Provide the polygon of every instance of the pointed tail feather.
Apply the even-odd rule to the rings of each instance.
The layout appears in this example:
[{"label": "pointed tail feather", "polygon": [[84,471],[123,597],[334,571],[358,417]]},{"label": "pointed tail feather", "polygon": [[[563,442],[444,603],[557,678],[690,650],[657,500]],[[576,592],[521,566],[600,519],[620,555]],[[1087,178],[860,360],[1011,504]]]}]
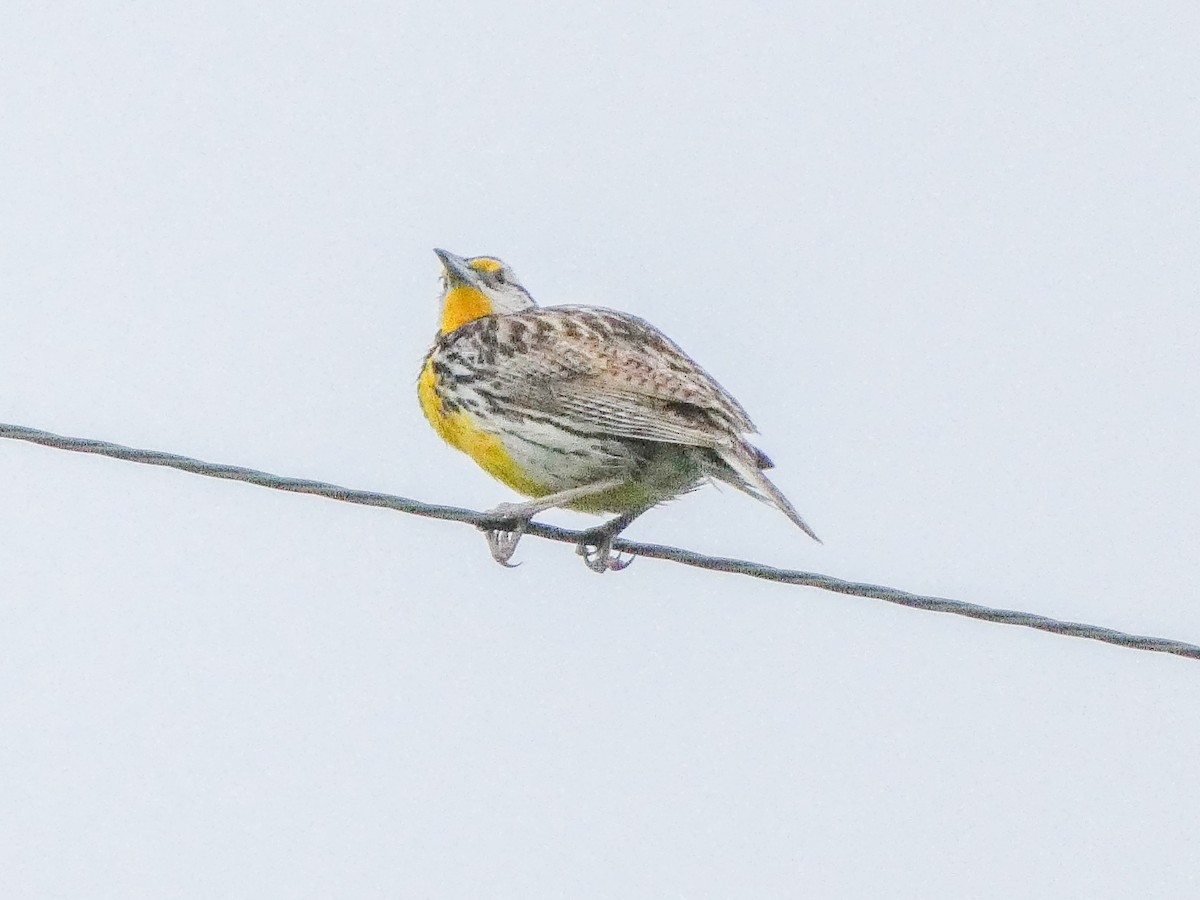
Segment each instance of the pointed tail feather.
[{"label": "pointed tail feather", "polygon": [[714,448],[714,452],[725,466],[713,468],[710,473],[762,501],[777,508],[810,537],[819,543],[823,543],[797,512],[790,502],[762,472],[760,463],[766,456],[748,444],[740,446]]}]

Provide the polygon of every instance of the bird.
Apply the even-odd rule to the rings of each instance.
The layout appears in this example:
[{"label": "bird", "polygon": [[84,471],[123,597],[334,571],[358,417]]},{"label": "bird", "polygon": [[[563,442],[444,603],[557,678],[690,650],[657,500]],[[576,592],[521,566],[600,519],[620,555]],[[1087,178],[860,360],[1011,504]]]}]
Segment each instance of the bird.
[{"label": "bird", "polygon": [[810,538],[821,540],[764,473],[773,462],[745,437],[757,431],[740,403],[659,329],[635,315],[601,307],[577,305],[539,306],[506,263],[493,256],[462,257],[436,248],[442,267],[439,330],[419,372],[417,394],[425,416],[441,439],[466,454],[493,477],[531,500],[499,505],[483,514],[483,528],[493,560],[507,567],[532,517],[552,507],[617,516],[584,533],[576,550],[590,569],[600,573],[624,568],[631,560],[613,552],[613,541],[638,515],[711,481],[722,481],[781,511]]}]

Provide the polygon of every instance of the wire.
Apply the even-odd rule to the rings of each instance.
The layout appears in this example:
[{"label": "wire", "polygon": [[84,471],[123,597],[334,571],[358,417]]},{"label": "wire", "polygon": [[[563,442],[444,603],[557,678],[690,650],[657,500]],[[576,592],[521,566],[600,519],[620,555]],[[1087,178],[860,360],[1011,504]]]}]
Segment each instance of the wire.
[{"label": "wire", "polygon": [[[1200,646],[1172,639],[1134,635],[1100,626],[1064,621],[1026,612],[988,607],[945,598],[915,594],[888,587],[849,581],[820,574],[777,568],[750,561],[709,556],[674,547],[616,539],[612,549],[637,556],[667,560],[707,570],[733,573],[786,584],[807,586],[846,595],[869,598],[923,610],[948,613],[998,623],[1021,626],[1057,634],[1100,641],[1134,649],[1166,653],[1200,660]],[[345,502],[386,508],[424,517],[465,523],[484,528],[494,524],[484,513],[468,509],[432,504],[393,495],[347,488],[323,482],[280,476],[252,469],[208,462],[158,451],[136,449],[104,441],[68,437],[21,426],[0,424],[0,437],[16,439],[65,450],[89,453],[140,463],[168,467],[206,476],[241,481],[274,489],[315,495]],[[531,522],[524,534],[577,545],[585,533]]]}]

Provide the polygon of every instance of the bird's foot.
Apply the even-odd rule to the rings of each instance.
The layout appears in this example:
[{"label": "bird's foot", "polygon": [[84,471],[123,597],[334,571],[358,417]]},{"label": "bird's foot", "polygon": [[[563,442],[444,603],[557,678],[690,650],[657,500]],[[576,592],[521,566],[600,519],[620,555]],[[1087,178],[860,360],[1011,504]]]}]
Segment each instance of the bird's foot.
[{"label": "bird's foot", "polygon": [[619,571],[628,567],[635,558],[631,555],[622,557],[620,553],[614,553],[612,545],[619,530],[611,527],[612,522],[584,532],[575,550],[583,559],[589,569],[601,574],[607,571]]},{"label": "bird's foot", "polygon": [[530,522],[530,516],[524,504],[503,503],[485,513],[485,521],[477,526],[484,531],[490,553],[496,562],[506,567],[512,568],[519,564],[510,562],[522,536]]}]

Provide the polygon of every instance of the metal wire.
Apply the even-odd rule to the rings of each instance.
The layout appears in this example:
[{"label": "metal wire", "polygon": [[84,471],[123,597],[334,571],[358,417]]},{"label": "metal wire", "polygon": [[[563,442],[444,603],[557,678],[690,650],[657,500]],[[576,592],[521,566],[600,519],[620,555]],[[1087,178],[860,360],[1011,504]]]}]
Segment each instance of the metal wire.
[{"label": "metal wire", "polygon": [[[777,568],[750,561],[708,556],[684,549],[617,539],[613,549],[638,556],[667,560],[703,569],[739,574],[781,583],[807,586],[842,594],[885,601],[922,610],[940,612],[1104,642],[1130,648],[1200,659],[1200,646],[1176,640],[1130,634],[1100,626],[1063,621],[1031,613],[982,606],[951,599],[920,595],[883,586],[848,581],[820,574]],[[169,467],[206,476],[241,481],[274,489],[316,495],[340,501],[392,509],[424,517],[461,522],[483,528],[492,523],[483,513],[468,509],[432,504],[392,495],[352,489],[322,482],[286,477],[247,468],[214,463],[158,451],[136,449],[104,441],[68,437],[21,426],[0,424],[0,436],[70,451],[90,453],[140,463]],[[585,533],[532,522],[524,534],[577,545]]]}]

